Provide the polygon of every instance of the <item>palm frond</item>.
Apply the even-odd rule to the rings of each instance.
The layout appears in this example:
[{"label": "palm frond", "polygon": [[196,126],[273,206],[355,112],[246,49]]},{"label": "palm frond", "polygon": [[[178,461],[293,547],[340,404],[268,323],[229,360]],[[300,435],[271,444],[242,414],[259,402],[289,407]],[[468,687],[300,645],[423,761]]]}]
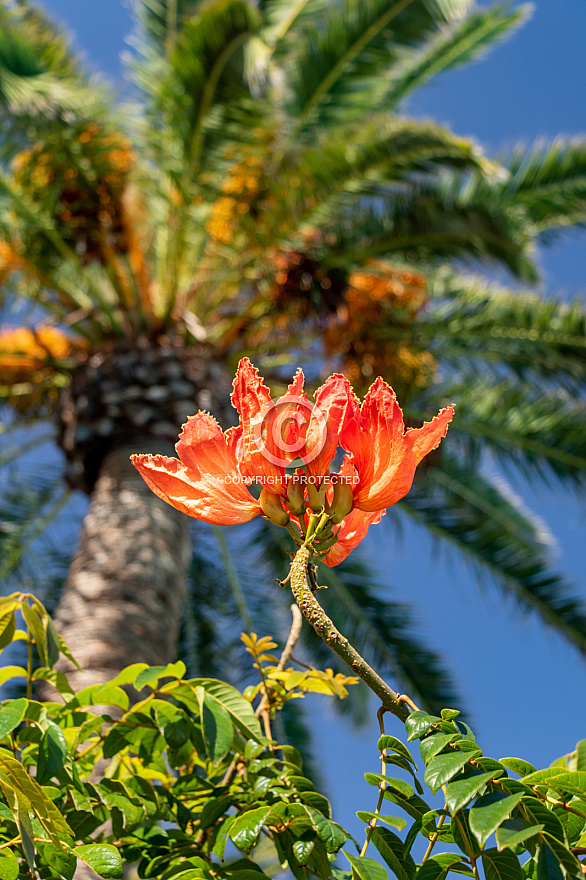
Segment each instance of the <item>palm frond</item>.
[{"label": "palm frond", "polygon": [[71,113],[85,116],[92,111],[92,107],[103,104],[106,100],[105,91],[88,80],[70,49],[67,40],[38,9],[26,6],[9,10],[3,3],[0,7],[0,117],[3,123],[1,145],[3,158],[8,158],[21,148],[23,140],[37,136],[49,125],[59,125]]},{"label": "palm frond", "polygon": [[410,327],[380,327],[380,338],[392,338],[394,334],[406,335],[419,340],[421,347],[432,351],[441,362],[455,368],[460,376],[473,376],[489,371],[500,380],[508,371],[528,382],[538,382],[541,389],[554,386],[574,390],[586,384],[586,309],[580,299],[567,304],[552,298],[545,299],[530,291],[511,290],[486,283],[482,278],[442,271],[429,276],[428,288],[432,298],[430,308]]},{"label": "palm frond", "polygon": [[487,8],[474,9],[465,16],[448,23],[417,52],[404,52],[392,67],[388,81],[378,84],[380,106],[389,109],[396,107],[407,95],[437,76],[471,62],[481,57],[497,43],[507,37],[527,20],[531,12],[529,4],[512,9],[510,4],[499,3]]},{"label": "palm frond", "polygon": [[230,548],[223,529],[218,526],[213,526],[214,533],[222,561],[234,600],[246,631],[250,632],[254,630],[254,625],[243,588],[238,574]]},{"label": "palm frond", "polygon": [[338,221],[328,229],[336,236],[338,243],[333,249],[332,258],[345,263],[360,263],[369,257],[378,256],[426,265],[451,260],[494,262],[506,266],[517,278],[535,280],[536,269],[531,257],[531,242],[528,232],[498,206],[469,198],[466,192],[450,191],[451,187],[414,185],[395,192],[384,187],[372,187],[371,199],[357,203],[343,205]]},{"label": "palm frond", "polygon": [[482,379],[474,383],[453,384],[443,392],[459,402],[458,418],[454,422],[454,434],[464,433],[492,450],[505,468],[515,467],[532,480],[539,476],[548,485],[553,479],[577,488],[584,485],[586,478],[586,402],[560,390],[540,393],[521,382],[506,380],[490,383]]},{"label": "palm frond", "polygon": [[467,139],[456,136],[448,130],[429,121],[418,121],[399,117],[375,116],[368,124],[347,128],[343,144],[338,137],[329,137],[304,150],[297,163],[290,169],[292,175],[304,175],[312,182],[312,190],[319,197],[351,188],[353,192],[359,192],[361,186],[368,186],[368,182],[381,181],[387,182],[416,179],[427,173],[436,173],[443,168],[455,168],[465,170],[491,171],[493,166],[488,162],[474,143]]},{"label": "palm frond", "polygon": [[450,20],[457,11],[465,10],[469,4],[453,0],[428,3],[421,0],[363,0],[359,3],[345,1],[330,8],[319,23],[304,32],[297,55],[295,73],[292,80],[293,95],[291,105],[292,115],[305,122],[310,120],[313,126],[356,111],[357,106],[363,113],[362,94],[365,82],[369,88],[371,77],[387,69],[396,58],[398,47],[402,45],[414,46],[426,38],[442,24]]},{"label": "palm frond", "polygon": [[[34,589],[41,595],[46,594],[49,582],[54,582],[55,572],[51,559],[55,561],[61,575],[67,570],[71,554],[65,551],[53,526],[71,500],[71,493],[63,489],[60,472],[47,477],[36,473],[34,483],[26,479],[23,473],[8,470],[4,472],[0,487],[0,591],[4,594],[15,589]],[[58,565],[65,556],[65,564]]]},{"label": "palm frond", "polygon": [[586,652],[586,611],[565,579],[551,568],[551,542],[542,525],[516,502],[507,489],[468,467],[463,466],[444,454],[441,468],[430,468],[418,478],[409,494],[399,503],[401,508],[434,535],[450,545],[482,575],[486,576],[507,595],[514,595],[522,609],[536,612],[544,621],[562,634],[582,652]]},{"label": "palm frond", "polygon": [[131,7],[134,16],[141,30],[141,36],[147,38],[158,50],[168,54],[174,49],[178,34],[184,22],[190,17],[195,15],[203,0],[133,0]]},{"label": "palm frond", "polygon": [[191,176],[203,148],[208,127],[221,128],[225,115],[230,113],[230,105],[244,98],[248,93],[242,70],[235,57],[239,49],[260,29],[260,18],[251,5],[243,0],[216,0],[202,8],[198,15],[187,19],[179,32],[174,50],[165,64],[160,63],[149,67],[154,60],[150,54],[145,64],[138,66],[139,84],[155,93],[155,118],[161,126],[170,125],[174,135],[180,140]]},{"label": "palm frond", "polygon": [[503,164],[510,169],[510,179],[503,188],[502,197],[514,206],[521,206],[542,235],[547,235],[548,231],[584,224],[586,220],[586,143],[580,139],[559,139],[550,144],[538,143],[531,149],[519,148],[509,158],[503,157]]},{"label": "palm frond", "polygon": [[309,22],[327,6],[328,0],[259,0],[258,6],[265,22],[262,36],[267,43],[272,46],[289,37],[295,39],[297,30]]}]

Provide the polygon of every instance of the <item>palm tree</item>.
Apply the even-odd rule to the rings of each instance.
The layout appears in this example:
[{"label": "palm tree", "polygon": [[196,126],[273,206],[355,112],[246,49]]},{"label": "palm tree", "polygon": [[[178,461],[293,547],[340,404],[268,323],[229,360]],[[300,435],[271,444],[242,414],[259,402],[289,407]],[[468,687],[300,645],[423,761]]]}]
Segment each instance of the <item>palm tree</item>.
[{"label": "palm tree", "polygon": [[[2,103],[0,198],[0,271],[4,311],[19,325],[0,335],[0,359],[7,418],[0,539],[5,587],[26,577],[52,596],[63,577],[81,490],[91,501],[59,604],[57,622],[85,671],[74,683],[101,680],[138,657],[154,665],[173,659],[183,594],[188,591],[182,643],[193,668],[233,677],[233,618],[273,632],[281,597],[258,592],[258,576],[272,562],[255,549],[256,532],[226,537],[200,526],[189,535],[185,521],[151,495],[128,464],[128,451],[168,451],[185,416],[200,406],[229,421],[229,376],[240,355],[251,354],[279,393],[285,365],[303,360],[316,382],[325,364],[339,366],[360,386],[378,372],[391,380],[413,425],[451,398],[460,403],[451,446],[434,457],[400,508],[449,542],[585,651],[586,616],[550,565],[547,545],[536,524],[482,470],[482,454],[490,448],[509,467],[529,468],[566,484],[582,484],[586,462],[583,420],[585,310],[544,301],[526,288],[500,289],[470,272],[505,266],[516,284],[535,282],[534,248],[554,230],[583,223],[586,214],[586,146],[566,141],[491,161],[472,143],[437,125],[400,116],[401,101],[429,78],[473,59],[524,20],[525,7],[476,8],[466,0],[263,0],[256,5],[242,0],[134,0],[134,102],[118,108],[105,88],[87,77],[62,35],[26,0],[16,3],[0,3],[0,96]],[[380,602],[364,565],[354,562],[333,572],[339,617],[382,668],[391,668],[433,708],[452,699],[438,658],[419,643],[406,607]],[[55,464],[35,452],[54,435],[63,457]]]}]

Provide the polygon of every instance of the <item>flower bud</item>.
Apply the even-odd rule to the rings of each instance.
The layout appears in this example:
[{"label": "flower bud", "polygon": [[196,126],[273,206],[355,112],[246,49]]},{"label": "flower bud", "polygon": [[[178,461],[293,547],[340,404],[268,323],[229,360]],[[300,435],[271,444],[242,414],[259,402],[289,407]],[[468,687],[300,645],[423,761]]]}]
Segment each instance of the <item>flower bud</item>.
[{"label": "flower bud", "polygon": [[313,483],[308,483],[308,499],[309,507],[315,512],[317,512],[324,508],[326,503],[326,498],[327,486],[324,481],[319,488]]},{"label": "flower bud", "polygon": [[259,502],[264,516],[277,526],[287,526],[290,520],[289,514],[284,510],[279,496],[263,487],[259,498]]},{"label": "flower bud", "polygon": [[331,521],[335,524],[339,524],[351,512],[353,505],[353,487],[349,483],[339,480],[334,485],[334,491],[333,498],[329,513],[331,517]]},{"label": "flower bud", "polygon": [[304,494],[304,487],[299,480],[290,480],[287,486],[287,505],[289,509],[295,516],[300,516],[303,510]]}]

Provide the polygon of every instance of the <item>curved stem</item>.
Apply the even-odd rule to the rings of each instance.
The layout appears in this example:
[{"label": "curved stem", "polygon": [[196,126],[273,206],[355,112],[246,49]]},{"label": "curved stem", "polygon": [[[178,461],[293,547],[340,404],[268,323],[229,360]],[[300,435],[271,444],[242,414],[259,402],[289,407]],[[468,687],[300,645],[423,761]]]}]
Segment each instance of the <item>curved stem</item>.
[{"label": "curved stem", "polygon": [[317,601],[309,585],[309,569],[311,557],[310,549],[304,544],[297,552],[291,565],[290,580],[293,594],[301,612],[323,640],[367,685],[381,700],[383,707],[404,722],[409,714],[398,694],[394,692],[361,656],[337,629]]}]

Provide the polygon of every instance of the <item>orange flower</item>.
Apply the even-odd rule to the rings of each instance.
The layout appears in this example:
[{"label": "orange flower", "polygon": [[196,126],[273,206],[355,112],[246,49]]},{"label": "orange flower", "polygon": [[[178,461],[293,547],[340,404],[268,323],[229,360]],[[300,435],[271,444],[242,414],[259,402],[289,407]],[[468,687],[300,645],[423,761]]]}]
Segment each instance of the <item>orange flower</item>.
[{"label": "orange flower", "polygon": [[26,381],[30,374],[49,365],[52,359],[65,359],[77,350],[85,347],[85,343],[69,336],[57,328],[40,326],[32,330],[25,327],[17,327],[8,329],[0,333],[0,366],[3,370],[3,378],[12,382],[21,381]]},{"label": "orange flower", "polygon": [[[365,538],[369,525],[380,522],[385,510],[409,492],[418,462],[440,443],[454,412],[451,406],[421,428],[405,430],[402,415],[391,387],[378,378],[366,396],[362,408],[344,376],[332,375],[316,393],[314,405],[306,397],[302,371],[298,370],[285,395],[274,402],[260,375],[247,358],[239,363],[231,401],[240,414],[240,425],[223,433],[213,416],[201,411],[187,421],[177,445],[178,459],[157,455],[132,455],[133,462],[154,493],[181,511],[211,524],[226,525],[248,522],[259,514],[291,530],[298,542],[310,541],[314,553],[330,567],[338,564]],[[331,474],[329,469],[340,444],[347,452],[338,474]],[[258,502],[246,488],[254,481],[263,487]]]},{"label": "orange flower", "polygon": [[336,454],[341,428],[347,416],[351,398],[351,390],[347,379],[340,375],[332,375],[315,394],[315,405],[309,401],[303,389],[304,379],[302,371],[298,370],[285,395],[276,401],[272,401],[270,392],[249,360],[245,358],[240,362],[234,384],[232,403],[239,412],[243,434],[243,456],[240,469],[247,477],[271,488],[276,494],[285,495],[290,476],[285,471],[291,461],[300,458],[310,474],[318,480],[329,473],[329,466]]},{"label": "orange flower", "polygon": [[372,512],[387,508],[401,499],[411,488],[417,466],[425,456],[439,445],[454,414],[453,406],[444,409],[430,422],[419,428],[405,430],[402,413],[392,389],[380,376],[370,388],[361,407],[353,395],[352,414],[345,424],[340,440],[342,447],[350,453],[359,478],[354,497],[354,506],[363,511]]},{"label": "orange flower", "polygon": [[221,525],[229,525],[247,522],[263,512],[260,504],[245,487],[256,481],[273,494],[284,496],[291,477],[285,467],[298,456],[308,461],[308,467],[326,474],[337,449],[339,433],[346,414],[350,389],[344,377],[332,377],[316,394],[316,405],[310,404],[303,390],[303,373],[298,371],[285,396],[273,403],[269,391],[248,359],[240,362],[235,380],[232,401],[240,416],[240,426],[223,433],[215,418],[201,410],[186,422],[176,448],[179,459],[158,455],[133,455],[132,461],[152,490],[161,498],[188,515],[206,522]]}]

